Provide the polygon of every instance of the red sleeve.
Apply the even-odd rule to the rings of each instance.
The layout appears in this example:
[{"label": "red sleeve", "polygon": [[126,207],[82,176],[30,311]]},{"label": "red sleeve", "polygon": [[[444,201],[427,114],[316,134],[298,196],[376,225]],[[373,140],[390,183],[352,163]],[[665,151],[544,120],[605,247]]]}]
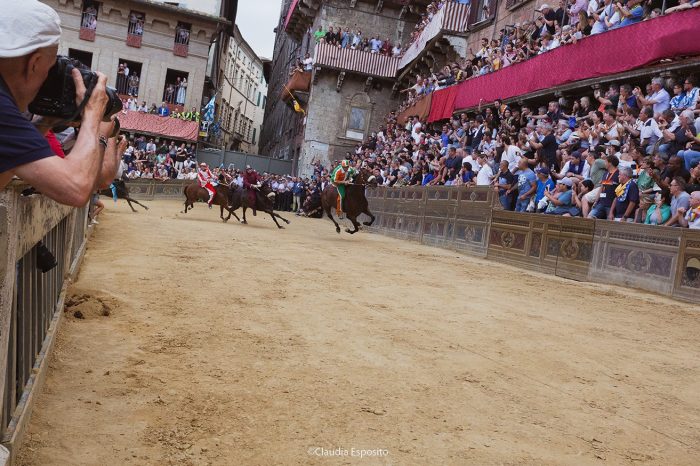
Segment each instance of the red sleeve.
[{"label": "red sleeve", "polygon": [[53,131],[49,130],[45,135],[45,139],[46,139],[51,149],[55,155],[61,158],[65,158],[65,154],[60,143],[53,132]]}]

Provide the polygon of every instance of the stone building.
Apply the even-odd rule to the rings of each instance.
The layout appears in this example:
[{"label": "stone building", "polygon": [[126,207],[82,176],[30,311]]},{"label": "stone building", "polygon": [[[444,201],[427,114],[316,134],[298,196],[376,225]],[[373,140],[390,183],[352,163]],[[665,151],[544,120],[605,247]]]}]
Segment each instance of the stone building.
[{"label": "stone building", "polygon": [[217,96],[217,119],[220,123],[219,143],[229,149],[254,154],[258,154],[258,145],[264,118],[267,95],[267,84],[263,73],[264,61],[256,55],[250,46],[245,40],[236,26],[232,37],[228,40],[228,44],[225,61],[222,61],[223,70],[220,96]]},{"label": "stone building", "polygon": [[[312,33],[320,27],[326,30],[330,27],[362,31],[363,37],[375,37],[401,43],[406,41],[418,18],[416,12],[430,2],[416,2],[409,8],[404,1],[347,1],[284,0],[278,27],[270,82],[267,115],[261,142],[263,151],[279,158],[294,159],[296,172],[303,175],[310,173],[312,161],[319,161],[326,165],[341,158],[369,135],[370,129],[379,127],[388,113],[398,104],[396,76],[399,59],[358,50],[340,49],[326,45],[316,46]],[[290,79],[290,70],[308,52],[314,59],[313,71],[306,81],[295,76]],[[295,99],[305,111],[305,117],[291,108]],[[294,98],[287,91],[284,86],[289,89]],[[299,86],[299,80],[306,85]]]},{"label": "stone building", "polygon": [[[104,73],[108,79],[108,85],[115,87],[122,94],[135,93],[140,101],[158,105],[168,97],[174,107],[178,102],[185,108],[195,107],[199,109],[202,105],[211,42],[221,29],[231,23],[224,18],[167,4],[163,4],[145,0],[107,0],[99,1],[83,0],[42,0],[58,12],[61,19],[63,31],[59,52],[79,60],[94,70]],[[129,81],[119,75],[120,64],[127,64],[130,76],[138,75],[139,81],[135,89],[129,89]],[[178,96],[176,90],[171,89],[184,79],[187,83],[186,90]]]}]

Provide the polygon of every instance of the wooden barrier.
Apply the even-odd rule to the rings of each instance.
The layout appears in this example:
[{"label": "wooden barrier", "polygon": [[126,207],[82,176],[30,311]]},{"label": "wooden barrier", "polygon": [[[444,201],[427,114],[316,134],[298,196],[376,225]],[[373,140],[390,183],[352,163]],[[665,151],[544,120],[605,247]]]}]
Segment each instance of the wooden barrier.
[{"label": "wooden barrier", "polygon": [[[76,272],[85,249],[87,238],[87,207],[77,209],[60,205],[40,195],[22,196],[21,191],[28,186],[16,182],[0,193],[0,341],[1,348],[0,371],[4,379],[0,385],[0,397],[2,401],[2,444],[12,452],[12,446],[19,442],[30,414],[34,396],[40,389],[57,328],[60,323],[68,277]],[[38,269],[39,241],[55,256],[56,266],[45,273]]]},{"label": "wooden barrier", "polygon": [[700,297],[700,231],[538,214],[519,213],[502,210],[494,191],[488,188],[444,187],[407,187],[403,188],[368,188],[367,193],[370,208],[377,217],[377,221],[370,231],[448,249],[531,270],[576,280],[614,284],[652,291],[686,301],[697,301]]}]

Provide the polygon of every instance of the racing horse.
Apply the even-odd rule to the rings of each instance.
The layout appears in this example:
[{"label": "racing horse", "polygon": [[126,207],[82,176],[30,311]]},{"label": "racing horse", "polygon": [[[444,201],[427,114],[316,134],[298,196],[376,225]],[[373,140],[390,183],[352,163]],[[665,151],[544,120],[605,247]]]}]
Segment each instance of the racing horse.
[{"label": "racing horse", "polygon": [[[234,210],[230,206],[229,200],[232,192],[236,187],[231,187],[220,183],[215,187],[216,191],[212,204],[220,206],[220,217],[225,223],[233,216],[240,221],[240,218],[235,214]],[[185,208],[184,213],[193,208],[196,201],[202,201],[207,202],[209,199],[209,192],[204,188],[199,185],[199,183],[195,182],[184,187],[184,194],[186,198],[185,203]],[[228,216],[224,218],[224,209],[228,210]]]},{"label": "racing horse", "polygon": [[[116,194],[118,199],[122,199],[126,200],[129,206],[134,213],[137,210],[133,207],[132,202],[140,206],[146,210],[148,210],[148,207],[142,204],[135,199],[131,198],[129,190],[124,180],[119,179],[115,179],[112,184],[116,190]],[[111,187],[104,189],[98,191],[99,194],[104,196],[113,197],[113,192]]]},{"label": "racing horse", "polygon": [[[369,184],[376,184],[376,178],[367,169],[363,168],[357,174],[350,184],[346,185],[346,194],[343,209],[347,217],[353,224],[354,230],[346,229],[346,233],[353,234],[359,231],[359,224],[357,220],[358,216],[363,213],[370,217],[370,222],[363,222],[364,225],[369,226],[373,224],[375,216],[370,212],[365,194],[365,186]],[[332,221],[336,228],[336,232],[340,234],[340,227],[331,213],[331,209],[336,207],[339,195],[336,187],[332,184],[328,184],[324,189],[321,195],[322,206],[326,214]]]},{"label": "racing horse", "polygon": [[258,210],[266,213],[271,216],[273,220],[279,229],[285,228],[276,220],[279,218],[287,224],[291,222],[273,211],[274,201],[274,193],[270,186],[268,181],[264,181],[255,192],[255,205],[251,205],[248,194],[244,188],[236,187],[231,192],[229,199],[229,204],[227,208],[231,211],[237,210],[241,206],[243,211],[241,223],[247,224],[246,215],[246,210],[251,207],[254,211]]}]

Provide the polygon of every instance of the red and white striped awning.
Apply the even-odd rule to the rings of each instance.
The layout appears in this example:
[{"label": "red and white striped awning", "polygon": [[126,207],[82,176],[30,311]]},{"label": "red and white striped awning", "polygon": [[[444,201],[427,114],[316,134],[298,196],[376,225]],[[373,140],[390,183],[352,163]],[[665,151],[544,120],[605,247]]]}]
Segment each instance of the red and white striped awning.
[{"label": "red and white striped awning", "polygon": [[387,78],[394,78],[397,74],[399,62],[399,58],[384,55],[346,48],[342,48],[324,43],[318,43],[315,48],[315,58],[314,63],[323,67],[327,67],[364,74],[366,75]]}]

